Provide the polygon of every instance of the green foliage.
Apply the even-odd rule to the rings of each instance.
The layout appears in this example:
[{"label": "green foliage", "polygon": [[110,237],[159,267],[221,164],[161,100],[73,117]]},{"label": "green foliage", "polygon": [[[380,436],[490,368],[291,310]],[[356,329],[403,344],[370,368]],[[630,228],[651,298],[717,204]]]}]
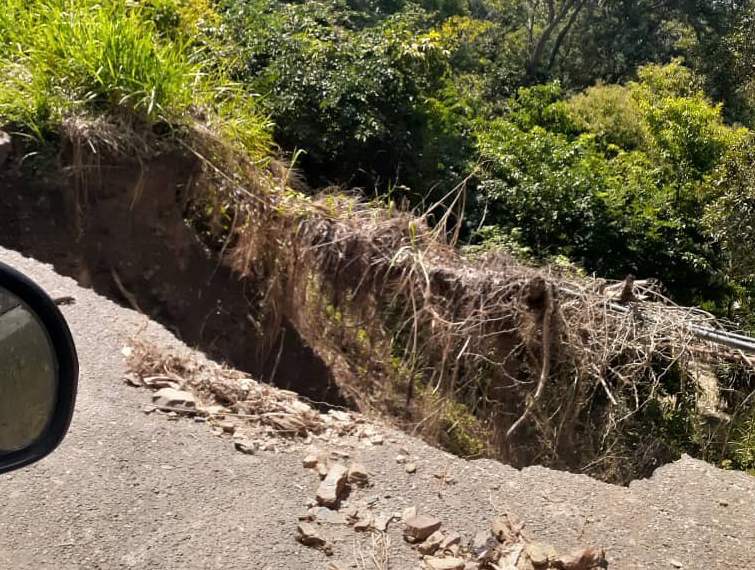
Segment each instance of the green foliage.
[{"label": "green foliage", "polygon": [[59,122],[75,115],[104,116],[113,121],[131,124],[135,130],[148,130],[161,123],[176,126],[191,124],[195,115],[208,114],[220,132],[238,139],[257,157],[265,156],[269,148],[266,120],[256,109],[253,99],[242,89],[231,84],[202,59],[201,52],[193,47],[192,40],[177,29],[182,12],[167,0],[142,8],[120,0],[103,4],[88,0],[36,0],[30,1],[4,0],[0,18],[0,122],[13,125],[42,142],[52,136]]}]

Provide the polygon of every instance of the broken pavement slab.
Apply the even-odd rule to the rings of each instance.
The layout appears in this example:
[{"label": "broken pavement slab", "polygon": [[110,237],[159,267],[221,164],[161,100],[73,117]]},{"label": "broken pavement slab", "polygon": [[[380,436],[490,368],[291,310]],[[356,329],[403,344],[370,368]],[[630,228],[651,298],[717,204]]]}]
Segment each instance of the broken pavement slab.
[{"label": "broken pavement slab", "polygon": [[329,469],[325,478],[321,483],[318,489],[316,499],[321,506],[332,507],[336,505],[345,488],[347,477],[347,471],[346,467],[340,464],[333,464]]}]

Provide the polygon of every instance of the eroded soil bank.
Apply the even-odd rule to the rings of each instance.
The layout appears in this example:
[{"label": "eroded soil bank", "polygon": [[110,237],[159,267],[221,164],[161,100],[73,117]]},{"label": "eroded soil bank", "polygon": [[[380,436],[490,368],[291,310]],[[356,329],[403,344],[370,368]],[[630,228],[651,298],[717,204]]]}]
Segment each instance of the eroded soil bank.
[{"label": "eroded soil bank", "polygon": [[[57,271],[127,307],[137,309],[175,332],[183,341],[262,380],[299,392],[304,397],[331,405],[347,405],[327,367],[286,320],[279,331],[259,331],[255,319],[258,295],[249,279],[238,278],[198,237],[196,230],[188,225],[184,217],[193,181],[200,171],[196,160],[169,153],[145,163],[121,159],[93,166],[69,175],[30,177],[6,169],[0,173],[0,244],[53,265]],[[272,348],[262,349],[262,337],[273,338]]]}]

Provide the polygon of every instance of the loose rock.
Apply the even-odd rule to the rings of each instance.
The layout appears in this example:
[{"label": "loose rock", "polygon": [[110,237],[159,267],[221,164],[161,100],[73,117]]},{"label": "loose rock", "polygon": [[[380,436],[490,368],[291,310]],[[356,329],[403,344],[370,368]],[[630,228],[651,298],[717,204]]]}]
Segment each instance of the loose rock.
[{"label": "loose rock", "polygon": [[402,522],[406,523],[407,520],[417,515],[417,509],[415,506],[411,506],[406,508],[402,510],[401,518]]},{"label": "loose rock", "polygon": [[257,447],[255,443],[249,440],[242,439],[234,441],[234,445],[235,449],[245,454],[251,455],[256,453]]},{"label": "loose rock", "polygon": [[404,536],[407,541],[412,542],[418,542],[423,541],[440,528],[441,524],[440,520],[434,517],[427,515],[422,514],[411,517],[405,521]]},{"label": "loose rock", "polygon": [[460,544],[461,539],[461,535],[457,532],[452,532],[444,538],[440,545],[440,549],[444,551],[444,550],[448,549],[452,546]]},{"label": "loose rock", "polygon": [[373,520],[371,516],[367,516],[362,518],[355,523],[354,528],[357,531],[363,532],[372,529],[373,525]]},{"label": "loose rock", "polygon": [[314,454],[311,454],[306,456],[303,460],[303,467],[306,468],[315,468],[318,462],[318,456]]},{"label": "loose rock", "polygon": [[429,556],[424,558],[424,562],[427,567],[432,570],[464,570],[465,566],[465,562],[463,559],[450,557],[446,558],[438,558]]},{"label": "loose rock", "polygon": [[549,560],[555,560],[558,555],[555,549],[550,545],[538,542],[527,543],[525,547],[525,552],[535,567],[542,567],[548,565]]},{"label": "loose rock", "polygon": [[412,463],[408,463],[405,468],[406,472],[410,474],[414,474],[416,472],[417,468],[416,464]]},{"label": "loose rock", "polygon": [[327,570],[346,570],[347,566],[344,564],[340,562],[332,561],[327,564],[326,569]]},{"label": "loose rock", "polygon": [[497,561],[498,553],[497,549],[498,543],[494,536],[488,531],[480,531],[475,535],[470,544],[470,554],[474,561],[484,563]]},{"label": "loose rock", "polygon": [[495,517],[492,522],[492,531],[499,542],[506,543],[513,543],[517,542],[520,536],[520,532],[510,521],[507,517]]},{"label": "loose rock", "polygon": [[319,535],[315,527],[309,523],[303,522],[297,525],[296,539],[303,544],[315,548],[324,548],[327,544],[326,539]]},{"label": "loose rock", "polygon": [[170,408],[184,408],[192,410],[196,409],[196,404],[194,396],[190,392],[179,390],[172,388],[162,388],[153,394],[152,398],[153,402],[161,409]]},{"label": "loose rock", "polygon": [[233,422],[229,421],[222,421],[218,423],[218,427],[220,427],[221,428],[223,432],[232,434],[235,432],[236,426]]},{"label": "loose rock", "polygon": [[431,555],[435,553],[440,547],[444,540],[443,534],[439,531],[435,531],[422,543],[418,547],[419,552],[426,555]]},{"label": "loose rock", "polygon": [[395,459],[397,463],[402,464],[406,463],[408,459],[408,458],[406,455],[400,454],[398,455],[397,455]]},{"label": "loose rock", "polygon": [[349,468],[347,475],[347,479],[348,483],[352,484],[356,484],[362,486],[368,484],[368,472],[365,466],[359,463],[352,463]]},{"label": "loose rock", "polygon": [[375,517],[373,526],[375,530],[382,532],[386,532],[388,525],[390,521],[391,517],[387,515],[382,514]]},{"label": "loose rock", "polygon": [[323,506],[331,507],[335,506],[344,489],[346,483],[347,469],[343,465],[335,464],[329,469],[325,478],[319,486],[316,498],[319,504]]},{"label": "loose rock", "polygon": [[562,570],[591,570],[597,568],[603,568],[607,567],[607,562],[605,558],[605,552],[601,549],[592,547],[570,553],[572,554],[559,556],[550,561],[552,567]]}]

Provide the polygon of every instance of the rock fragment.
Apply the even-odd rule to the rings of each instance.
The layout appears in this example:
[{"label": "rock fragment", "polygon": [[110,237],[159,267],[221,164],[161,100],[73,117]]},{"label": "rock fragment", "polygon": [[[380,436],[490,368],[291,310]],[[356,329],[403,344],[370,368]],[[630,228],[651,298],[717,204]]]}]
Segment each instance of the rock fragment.
[{"label": "rock fragment", "polygon": [[327,544],[326,539],[319,535],[316,528],[311,524],[304,522],[302,522],[297,525],[296,539],[304,545],[315,548],[325,548]]},{"label": "rock fragment", "polygon": [[515,527],[508,518],[504,516],[495,517],[492,522],[492,532],[500,543],[516,543],[520,537],[519,529]]},{"label": "rock fragment", "polygon": [[526,544],[525,551],[535,568],[547,566],[550,560],[554,560],[559,556],[555,549],[555,548],[547,544],[539,542],[534,542]]},{"label": "rock fragment", "polygon": [[570,554],[558,556],[550,561],[551,566],[559,570],[590,570],[607,567],[607,563],[603,549],[591,547],[576,551]]},{"label": "rock fragment", "polygon": [[434,554],[440,547],[444,540],[443,534],[439,531],[435,531],[423,542],[419,544],[418,549],[420,553],[426,555],[430,555]]},{"label": "rock fragment", "polygon": [[340,464],[334,464],[329,469],[325,478],[321,483],[318,489],[316,499],[321,506],[332,507],[336,505],[344,489],[346,483],[347,473],[346,467]]},{"label": "rock fragment", "polygon": [[405,521],[404,536],[407,541],[412,542],[418,542],[423,541],[440,528],[441,524],[440,520],[429,515],[421,514],[409,518]]},{"label": "rock fragment", "polygon": [[389,523],[392,518],[388,515],[380,514],[380,515],[375,516],[373,526],[375,530],[382,532],[386,532]]},{"label": "rock fragment", "polygon": [[152,395],[153,404],[162,409],[171,408],[185,408],[193,411],[196,407],[195,399],[192,393],[186,391],[178,390],[174,388],[162,388]]},{"label": "rock fragment", "polygon": [[461,540],[461,537],[459,533],[454,531],[447,535],[441,543],[439,548],[444,551],[455,545],[459,544]]},{"label": "rock fragment", "polygon": [[257,449],[256,445],[252,440],[241,439],[234,441],[234,445],[235,449],[245,454],[251,455],[256,453]]},{"label": "rock fragment", "polygon": [[453,557],[439,558],[428,556],[423,559],[424,564],[431,570],[464,570],[465,566],[465,560]]},{"label": "rock fragment", "polygon": [[417,469],[417,467],[415,463],[407,463],[405,467],[405,471],[410,474],[412,474],[416,473]]},{"label": "rock fragment", "polygon": [[401,520],[405,523],[409,519],[417,515],[417,510],[416,506],[411,506],[403,509],[401,516]]},{"label": "rock fragment", "polygon": [[474,537],[470,543],[470,551],[473,561],[484,563],[495,562],[500,555],[497,549],[498,543],[495,537],[488,531],[479,531]]},{"label": "rock fragment", "polygon": [[303,467],[306,468],[315,468],[319,460],[317,455],[315,454],[308,454],[303,460]]},{"label": "rock fragment", "polygon": [[347,478],[348,483],[363,486],[367,484],[369,479],[369,474],[365,466],[360,463],[352,463],[348,469]]},{"label": "rock fragment", "polygon": [[332,561],[327,564],[326,569],[327,570],[346,570],[347,566],[344,564],[340,562],[334,561]]},{"label": "rock fragment", "polygon": [[366,516],[361,518],[354,524],[354,528],[356,531],[363,532],[370,530],[373,526],[373,520],[371,516]]}]

